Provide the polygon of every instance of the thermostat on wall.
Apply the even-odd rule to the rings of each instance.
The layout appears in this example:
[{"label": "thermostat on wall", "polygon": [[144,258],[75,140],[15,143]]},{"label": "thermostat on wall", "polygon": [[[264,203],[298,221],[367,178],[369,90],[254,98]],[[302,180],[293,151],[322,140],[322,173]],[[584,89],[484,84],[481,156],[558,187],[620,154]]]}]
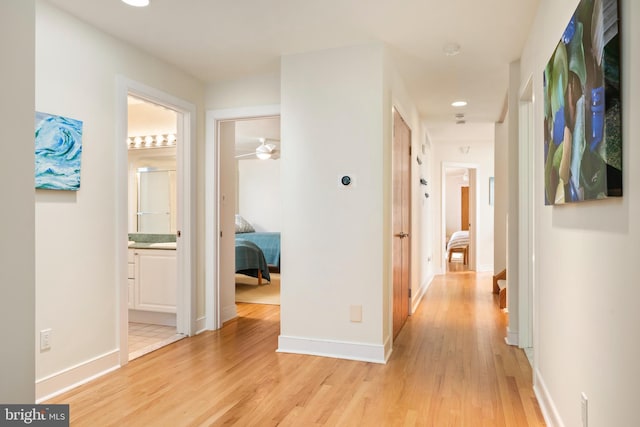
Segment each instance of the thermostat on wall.
[{"label": "thermostat on wall", "polygon": [[350,174],[344,174],[339,177],[339,186],[342,188],[351,188],[355,187],[356,180],[354,175]]}]

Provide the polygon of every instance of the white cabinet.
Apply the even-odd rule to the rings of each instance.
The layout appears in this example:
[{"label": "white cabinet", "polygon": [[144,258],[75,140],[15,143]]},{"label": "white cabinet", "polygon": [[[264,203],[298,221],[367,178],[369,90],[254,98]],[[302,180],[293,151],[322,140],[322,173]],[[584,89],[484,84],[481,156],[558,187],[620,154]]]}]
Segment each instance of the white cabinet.
[{"label": "white cabinet", "polygon": [[129,249],[128,252],[128,309],[134,309],[135,293],[135,255],[133,249]]},{"label": "white cabinet", "polygon": [[133,287],[129,288],[130,302],[129,307],[133,309],[169,313],[176,313],[177,287],[177,273],[176,250],[148,249],[129,249],[133,253],[134,261]]}]

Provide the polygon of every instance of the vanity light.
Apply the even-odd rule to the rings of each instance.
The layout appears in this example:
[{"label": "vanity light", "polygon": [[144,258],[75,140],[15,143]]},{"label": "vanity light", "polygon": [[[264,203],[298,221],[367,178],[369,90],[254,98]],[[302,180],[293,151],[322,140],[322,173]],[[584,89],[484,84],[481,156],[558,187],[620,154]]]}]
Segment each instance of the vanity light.
[{"label": "vanity light", "polygon": [[126,4],[136,7],[145,7],[149,5],[149,0],[121,0]]},{"label": "vanity light", "polygon": [[466,101],[458,100],[460,101],[455,101],[450,104],[454,107],[463,107],[467,105],[467,103]]},{"label": "vanity light", "polygon": [[160,148],[164,148],[176,145],[176,134],[158,134],[156,135],[148,135],[130,136],[127,140],[129,149],[137,149]]}]

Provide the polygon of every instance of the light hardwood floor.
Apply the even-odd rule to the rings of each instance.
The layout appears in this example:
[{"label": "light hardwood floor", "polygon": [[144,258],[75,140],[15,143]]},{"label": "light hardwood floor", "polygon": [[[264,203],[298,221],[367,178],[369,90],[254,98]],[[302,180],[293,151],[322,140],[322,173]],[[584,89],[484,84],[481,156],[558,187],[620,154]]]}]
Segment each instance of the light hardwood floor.
[{"label": "light hardwood floor", "polygon": [[491,275],[462,272],[436,277],[416,313],[410,317],[397,339],[392,356],[386,365],[309,356],[276,353],[279,324],[279,306],[239,304],[240,318],[228,323],[220,330],[185,339],[134,361],[125,367],[53,399],[48,403],[70,403],[71,426],[192,426],[209,425],[276,426],[540,426],[544,423],[532,390],[531,369],[524,353],[504,343],[506,315],[499,310],[492,290]]}]

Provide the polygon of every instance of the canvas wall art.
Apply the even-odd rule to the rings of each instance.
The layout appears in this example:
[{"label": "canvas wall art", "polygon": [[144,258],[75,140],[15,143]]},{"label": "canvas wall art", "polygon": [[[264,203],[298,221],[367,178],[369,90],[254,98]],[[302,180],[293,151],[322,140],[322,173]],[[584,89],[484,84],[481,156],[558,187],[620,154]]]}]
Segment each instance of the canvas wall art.
[{"label": "canvas wall art", "polygon": [[622,196],[622,149],[620,83],[620,55],[618,21],[618,5],[616,0],[582,0],[577,7],[544,71],[544,150],[545,204],[550,205]]},{"label": "canvas wall art", "polygon": [[40,112],[36,112],[35,117],[35,176],[36,188],[42,189],[65,190],[78,190],[80,186],[80,177],[82,145],[82,121],[69,118]]}]

